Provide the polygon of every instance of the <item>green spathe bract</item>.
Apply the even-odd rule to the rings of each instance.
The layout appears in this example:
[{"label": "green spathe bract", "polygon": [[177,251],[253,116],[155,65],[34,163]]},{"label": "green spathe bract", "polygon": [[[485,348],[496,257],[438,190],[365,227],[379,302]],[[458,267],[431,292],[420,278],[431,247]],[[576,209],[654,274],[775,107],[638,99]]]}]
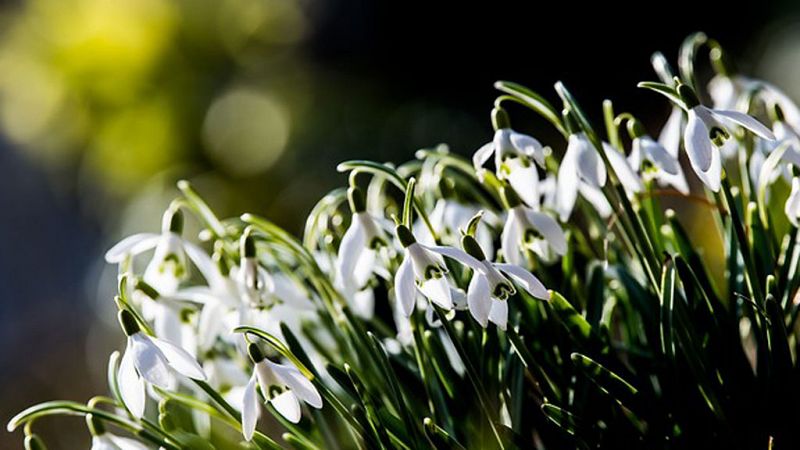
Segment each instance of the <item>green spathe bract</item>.
[{"label": "green spathe bract", "polygon": [[[581,105],[564,84],[555,83],[558,108],[530,88],[502,80],[494,85],[501,93],[490,108],[495,129],[524,124],[520,104],[542,117],[564,140],[547,142],[548,152],[520,133],[504,135],[519,152],[541,151],[542,161],[521,168],[538,171],[526,195],[518,194],[489,162],[477,173],[471,161],[441,146],[416,152],[417,159],[401,165],[358,160],[344,162],[336,169],[349,175],[347,187],[334,190],[313,207],[301,239],[253,213],[221,220],[187,180],[177,183],[181,193],[165,215],[165,230],[180,234],[185,220],[201,223],[203,241],[185,246],[193,265],[176,292],[158,292],[142,281],[131,259],[148,258],[139,245],[151,234],[121,242],[119,293],[115,300],[124,334],[157,337],[154,324],[141,310],[158,297],[163,308],[181,300],[182,327],[199,336],[203,347],[187,348],[214,376],[205,381],[179,376],[177,386],[150,388],[143,419],[129,414],[119,351],[111,355],[108,371],[109,394],[80,403],[59,400],[30,407],[10,420],[8,430],[24,428],[26,448],[45,448],[47,437],[34,432],[39,421],[50,415],[87,415],[87,436],[111,430],[162,448],[443,449],[581,448],[670,449],[702,448],[789,449],[800,447],[798,328],[800,275],[796,228],[783,212],[800,214],[800,181],[785,165],[797,160],[800,143],[770,140],[751,133],[754,119],[725,111],[725,155],[716,146],[724,141],[713,126],[690,141],[722,159],[718,192],[705,191],[697,180],[688,196],[671,189],[660,168],[678,167],[686,120],[671,123],[678,148],[658,149],[658,163],[627,167],[630,143],[619,136],[622,130],[633,140],[650,136],[638,118],[654,116],[647,111],[615,112],[610,100],[602,104],[604,123],[590,123],[592,105]],[[659,81],[638,83],[685,116],[693,108],[714,108],[698,67],[706,54],[718,84],[727,82],[758,121],[800,128],[789,120],[800,110],[773,86],[741,78],[719,43],[698,32],[682,45],[676,78],[662,53],[652,58]],[[223,368],[250,380],[256,363],[274,362],[267,383],[281,389],[265,393],[252,382],[247,412],[237,409],[241,378],[223,376]],[[556,221],[557,173],[574,164],[573,208],[563,222]],[[361,236],[342,239],[358,214],[368,215],[386,241],[374,246]],[[361,242],[345,289],[335,262],[343,242]],[[268,413],[278,426],[242,437],[243,426]],[[566,140],[578,133],[584,159],[565,156]],[[290,386],[306,403],[274,403]],[[619,179],[627,173],[641,178],[643,189],[631,191]],[[519,221],[535,225],[536,230],[508,239]],[[587,187],[584,179],[603,170],[608,181]],[[453,302],[434,302],[442,292]],[[512,265],[502,249],[515,251]],[[140,371],[148,368],[146,360],[135,361]],[[519,216],[504,228],[506,215]],[[436,292],[425,282],[441,282]],[[701,216],[701,227],[688,221]]]}]

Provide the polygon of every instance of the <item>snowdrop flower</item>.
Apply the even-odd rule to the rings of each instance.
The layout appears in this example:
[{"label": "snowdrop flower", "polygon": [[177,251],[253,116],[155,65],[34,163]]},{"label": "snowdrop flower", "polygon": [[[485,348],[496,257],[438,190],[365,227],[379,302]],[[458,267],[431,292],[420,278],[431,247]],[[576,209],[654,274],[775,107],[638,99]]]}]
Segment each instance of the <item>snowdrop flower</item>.
[{"label": "snowdrop flower", "polygon": [[506,112],[501,108],[495,107],[492,111],[492,120],[495,131],[494,139],[477,150],[473,156],[473,164],[478,176],[482,176],[484,164],[494,155],[497,178],[508,181],[518,192],[521,198],[530,205],[534,205],[538,197],[537,186],[539,178],[537,170],[532,160],[544,168],[545,152],[541,144],[533,137],[513,131],[510,127],[510,121]]},{"label": "snowdrop flower", "polygon": [[673,156],[661,143],[657,142],[647,134],[639,120],[633,119],[628,121],[627,128],[632,141],[632,149],[628,159],[631,165],[636,168],[640,168],[644,164],[652,166],[652,170],[645,169],[646,172],[652,173],[654,178],[663,184],[671,185],[678,191],[685,195],[689,193],[689,187],[677,156]]},{"label": "snowdrop flower", "polygon": [[453,308],[453,302],[449,284],[446,275],[448,271],[440,258],[434,256],[434,252],[441,251],[435,247],[429,247],[417,242],[411,231],[405,225],[397,225],[396,234],[404,250],[404,257],[395,276],[395,295],[402,312],[407,318],[412,314],[416,301],[416,292],[417,288],[429,300],[444,309],[449,310]]},{"label": "snowdrop flower", "polygon": [[567,221],[574,207],[578,195],[580,182],[584,182],[593,188],[600,188],[605,185],[607,175],[605,166],[599,154],[585,133],[579,129],[577,123],[570,112],[565,112],[564,119],[571,133],[568,139],[567,149],[559,167],[557,182],[557,210],[562,221]]},{"label": "snowdrop flower", "polygon": [[359,315],[368,319],[372,317],[374,309],[374,296],[358,295],[363,289],[374,272],[378,251],[387,245],[387,241],[373,218],[366,210],[365,198],[361,190],[352,186],[348,190],[348,198],[352,215],[351,223],[344,235],[341,242],[336,262],[336,285],[346,293],[348,300],[361,300],[350,305]]},{"label": "snowdrop flower", "polygon": [[514,265],[523,266],[525,259],[525,251],[530,249],[542,257],[547,257],[549,247],[558,255],[566,254],[567,247],[566,238],[563,231],[556,221],[546,214],[532,210],[523,205],[513,189],[507,186],[503,191],[509,211],[501,236],[501,245],[506,261]]},{"label": "snowdrop flower", "polygon": [[294,366],[274,363],[266,358],[256,344],[250,343],[247,348],[250,358],[254,364],[254,372],[244,391],[242,406],[242,429],[244,437],[248,442],[252,439],[259,415],[257,386],[260,387],[261,393],[280,415],[292,423],[298,423],[301,418],[301,409],[300,400],[315,408],[319,409],[323,407],[322,399],[315,386]]},{"label": "snowdrop flower", "polygon": [[196,359],[182,348],[167,341],[144,334],[130,311],[122,310],[118,315],[120,323],[128,339],[126,349],[121,361],[118,374],[120,393],[126,406],[135,417],[139,418],[143,416],[145,404],[145,382],[164,389],[171,390],[177,388],[177,380],[175,375],[179,374],[197,380],[206,380],[206,376]]},{"label": "snowdrop flower", "polygon": [[694,91],[687,85],[679,84],[678,91],[688,110],[688,118],[686,128],[684,132],[684,144],[692,167],[699,178],[708,188],[715,192],[719,191],[721,180],[721,158],[719,148],[730,136],[729,127],[735,124],[747,129],[763,139],[774,140],[775,138],[771,131],[751,116],[737,111],[716,109],[711,109],[701,105]]},{"label": "snowdrop flower", "polygon": [[104,424],[95,418],[93,414],[87,414],[86,417],[87,426],[92,436],[91,446],[91,450],[147,450],[149,447],[134,439],[122,437],[107,432]]},{"label": "snowdrop flower", "polygon": [[186,313],[192,310],[190,306],[176,297],[162,295],[142,279],[136,282],[134,295],[141,298],[143,316],[152,321],[155,334],[165,340],[184,348],[195,348],[195,335],[186,318]]},{"label": "snowdrop flower", "polygon": [[506,275],[510,277],[534,297],[547,300],[550,296],[543,284],[530,272],[514,264],[500,263],[493,263],[488,260],[480,246],[473,236],[465,235],[462,239],[462,247],[471,258],[462,260],[473,269],[473,275],[469,284],[467,294],[467,302],[470,313],[473,317],[482,327],[486,328],[490,320],[503,330],[506,330],[508,315],[508,298],[516,293],[516,289]]},{"label": "snowdrop flower", "polygon": [[631,196],[636,193],[641,192],[644,188],[643,184],[634,167],[624,155],[604,141],[602,144],[603,150],[607,157],[610,165],[613,169],[620,183],[628,195]]},{"label": "snowdrop flower", "polygon": [[204,251],[195,245],[185,240],[181,236],[183,228],[183,216],[180,209],[170,208],[165,213],[163,217],[161,234],[149,233],[139,233],[123,239],[105,253],[106,262],[115,264],[120,263],[130,256],[136,256],[155,247],[154,255],[147,266],[143,277],[146,282],[162,293],[171,294],[177,290],[179,283],[188,276],[187,255],[205,276],[211,265],[210,259]]},{"label": "snowdrop flower", "polygon": [[260,265],[257,258],[255,241],[249,227],[242,236],[240,240],[240,266],[232,270],[232,276],[237,283],[246,305],[250,307],[261,306],[268,302],[270,293],[274,292],[275,286],[272,276],[265,270]]}]

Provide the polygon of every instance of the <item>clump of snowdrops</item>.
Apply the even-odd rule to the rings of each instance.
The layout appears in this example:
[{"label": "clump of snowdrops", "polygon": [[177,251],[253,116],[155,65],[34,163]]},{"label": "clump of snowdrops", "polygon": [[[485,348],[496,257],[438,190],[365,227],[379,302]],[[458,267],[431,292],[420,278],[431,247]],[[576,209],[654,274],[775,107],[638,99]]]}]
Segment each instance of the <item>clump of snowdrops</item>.
[{"label": "clump of snowdrops", "polygon": [[[441,147],[417,151],[415,160],[401,165],[363,161],[344,161],[337,170],[349,174],[348,186],[330,192],[311,210],[301,240],[254,213],[221,220],[186,181],[177,184],[182,194],[165,211],[161,232],[129,236],[109,250],[105,260],[119,267],[118,316],[128,344],[109,358],[107,394],[85,402],[55,401],[33,406],[11,419],[8,429],[24,428],[26,448],[45,449],[34,423],[52,414],[83,415],[95,449],[257,449],[644,448],[796,448],[800,445],[798,396],[798,269],[797,222],[800,215],[800,110],[776,86],[738,74],[719,43],[698,32],[682,45],[676,74],[660,52],[651,59],[659,80],[638,85],[654,92],[653,108],[668,100],[673,112],[657,134],[651,134],[634,112],[616,113],[610,100],[602,105],[604,123],[593,123],[562,83],[555,83],[560,109],[526,87],[502,81],[491,114],[495,135],[468,160]],[[514,124],[530,119],[521,107],[511,121],[508,104],[524,105],[551,124],[564,140],[545,143],[515,130]],[[705,211],[704,236],[691,236],[675,212],[662,206],[665,201]],[[722,257],[712,258],[701,240],[716,234],[724,244]],[[714,75],[707,84],[694,69],[703,55]],[[199,237],[184,235],[184,220],[201,223]]]}]

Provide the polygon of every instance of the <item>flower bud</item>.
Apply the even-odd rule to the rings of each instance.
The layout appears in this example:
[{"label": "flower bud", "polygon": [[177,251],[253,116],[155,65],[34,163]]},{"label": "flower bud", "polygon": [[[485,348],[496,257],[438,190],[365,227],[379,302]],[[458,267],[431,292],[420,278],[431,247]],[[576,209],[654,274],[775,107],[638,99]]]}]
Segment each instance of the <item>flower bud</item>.
[{"label": "flower bud", "polygon": [[404,225],[398,225],[395,230],[397,236],[402,246],[406,248],[417,242],[410,230]]},{"label": "flower bud", "polygon": [[254,363],[258,363],[266,359],[263,353],[256,343],[249,343],[247,347],[248,354],[250,358]]},{"label": "flower bud", "polygon": [[184,225],[184,219],[182,211],[178,208],[174,208],[170,207],[164,214],[162,220],[162,231],[167,232],[172,232],[179,235],[182,234],[183,229]]},{"label": "flower bud", "polygon": [[474,237],[470,235],[466,235],[462,237],[462,246],[465,252],[479,261],[483,261],[486,260],[486,256],[478,243]]},{"label": "flower bud", "polygon": [[252,236],[252,230],[249,228],[247,228],[242,236],[240,240],[240,249],[241,257],[246,258],[254,258],[256,255],[256,248],[254,239]]},{"label": "flower bud", "polygon": [[687,108],[691,109],[701,104],[694,90],[689,86],[685,84],[680,83],[677,88],[679,95]]},{"label": "flower bud", "polygon": [[354,214],[366,211],[366,206],[365,197],[363,191],[359,188],[354,186],[348,187],[347,195],[350,208],[352,213]]},{"label": "flower bud", "polygon": [[87,427],[92,436],[99,436],[105,433],[106,431],[105,425],[97,418],[92,414],[87,414],[85,417]]}]

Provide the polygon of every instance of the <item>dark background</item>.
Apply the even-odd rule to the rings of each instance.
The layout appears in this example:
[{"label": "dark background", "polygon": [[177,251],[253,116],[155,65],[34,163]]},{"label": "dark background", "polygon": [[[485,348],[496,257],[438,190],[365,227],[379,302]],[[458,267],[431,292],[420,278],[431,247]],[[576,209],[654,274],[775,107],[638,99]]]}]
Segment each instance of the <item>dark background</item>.
[{"label": "dark background", "polygon": [[[315,87],[308,114],[296,127],[288,149],[275,166],[258,177],[240,178],[226,176],[226,181],[248,195],[249,200],[235,201],[230,215],[246,209],[265,214],[298,233],[306,213],[325,191],[345,182],[335,171],[336,162],[355,157],[399,162],[411,158],[415,149],[446,141],[454,152],[468,155],[492,136],[488,116],[495,94],[491,84],[499,78],[519,82],[555,101],[552,84],[562,79],[592,115],[598,118],[602,99],[613,99],[618,111],[629,110],[648,120],[646,125],[655,133],[668,112],[668,106],[657,96],[634,87],[637,81],[656,79],[649,65],[650,54],[661,49],[673,63],[683,37],[700,29],[721,42],[745,71],[758,73],[773,34],[796,28],[798,5],[791,1],[754,4],[738,9],[730,2],[652,3],[612,7],[609,2],[587,7],[574,2],[476,3],[401,2],[328,0],[300,5],[310,19],[311,31],[295,52],[313,74]],[[98,209],[91,204],[96,196],[106,197],[103,186],[76,182],[70,168],[52,168],[28,157],[6,139],[0,145],[0,422],[32,403],[58,397],[83,401],[95,393],[104,393],[103,380],[107,352],[121,344],[119,335],[93,331],[93,326],[108,312],[97,313],[97,285],[114,277],[101,271],[103,250],[121,234],[115,207]],[[57,419],[40,423],[52,448],[75,448],[88,442],[88,435],[75,419]],[[510,107],[514,126],[554,140],[545,123],[526,110]],[[190,169],[178,169],[172,179],[214,170],[203,156],[194,156]],[[21,434],[0,433],[0,448],[21,448]],[[24,7],[24,3],[5,6],[9,16]],[[124,205],[130,198],[120,194],[111,205]]]}]

